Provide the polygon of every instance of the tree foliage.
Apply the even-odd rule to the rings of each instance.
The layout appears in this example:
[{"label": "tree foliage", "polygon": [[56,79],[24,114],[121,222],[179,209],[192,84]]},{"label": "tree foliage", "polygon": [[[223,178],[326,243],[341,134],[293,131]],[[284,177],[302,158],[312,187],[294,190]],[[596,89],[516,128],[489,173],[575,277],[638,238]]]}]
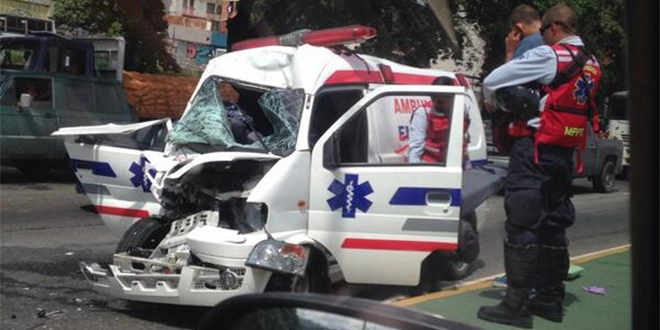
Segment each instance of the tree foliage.
[{"label": "tree foliage", "polygon": [[[230,25],[230,42],[250,37],[284,34],[302,28],[317,29],[330,28],[355,24],[367,25],[376,28],[378,32],[377,37],[362,44],[360,51],[377,56],[391,59],[399,62],[417,66],[427,67],[430,61],[438,56],[439,51],[450,47],[438,21],[428,7],[411,0],[366,0],[360,1],[338,0],[320,0],[311,5],[308,1],[300,0],[240,0],[239,5],[239,14],[237,19],[247,20],[240,24]],[[239,38],[232,34],[242,34]]]},{"label": "tree foliage", "polygon": [[[626,40],[624,26],[624,0],[568,0],[564,2],[574,7],[578,16],[579,34],[583,39],[587,48],[595,54],[600,61],[603,72],[602,86],[599,95],[599,99],[625,87],[625,52]],[[532,1],[508,0],[454,0],[465,12],[467,20],[476,22],[481,28],[482,36],[486,42],[485,59],[483,70],[486,74],[504,62],[504,39],[509,29],[508,18],[513,8],[522,3],[530,4],[538,9],[541,14],[547,9],[561,1],[555,0],[536,0]]]},{"label": "tree foliage", "polygon": [[171,56],[166,50],[164,40],[167,33],[167,22],[163,21],[164,11],[164,6],[161,0],[143,0],[139,1],[127,0],[55,0],[52,18],[61,30],[72,32],[78,29],[82,29],[92,34],[100,34],[112,36],[122,36],[126,39],[125,69],[142,72],[155,72],[164,70],[173,71],[178,71],[179,67]]},{"label": "tree foliage", "polygon": [[117,2],[105,0],[101,1],[95,0],[56,0],[54,4],[52,19],[55,21],[59,28],[66,31],[70,31],[81,28],[93,34],[107,34],[113,36],[121,35],[121,23],[119,20],[121,14]]}]

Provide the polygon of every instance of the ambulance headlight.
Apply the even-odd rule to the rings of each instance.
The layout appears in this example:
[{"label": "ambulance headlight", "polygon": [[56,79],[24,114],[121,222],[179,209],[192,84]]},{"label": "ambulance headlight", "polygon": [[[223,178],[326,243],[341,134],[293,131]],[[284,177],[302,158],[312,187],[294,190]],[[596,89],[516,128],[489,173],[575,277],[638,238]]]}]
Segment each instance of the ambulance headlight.
[{"label": "ambulance headlight", "polygon": [[258,268],[274,272],[303,276],[305,271],[309,254],[309,249],[301,245],[287,243],[280,241],[269,239],[257,244],[251,252],[246,262],[246,266]]}]

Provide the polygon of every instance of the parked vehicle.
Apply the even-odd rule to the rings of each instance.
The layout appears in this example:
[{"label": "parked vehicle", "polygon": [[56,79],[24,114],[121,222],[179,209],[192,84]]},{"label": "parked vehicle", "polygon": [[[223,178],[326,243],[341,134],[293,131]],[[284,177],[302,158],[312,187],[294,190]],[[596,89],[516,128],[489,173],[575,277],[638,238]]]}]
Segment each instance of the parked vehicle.
[{"label": "parked vehicle", "polygon": [[606,107],[605,111],[607,122],[607,129],[608,137],[614,139],[621,141],[623,144],[623,152],[622,163],[624,176],[629,172],[631,157],[629,119],[627,107],[629,91],[620,91],[614,93],[606,99],[605,103]]},{"label": "parked vehicle", "polygon": [[[504,170],[488,165],[484,132],[475,96],[464,78],[451,72],[409,67],[380,58],[353,53],[338,44],[361,41],[376,35],[372,28],[353,26],[243,42],[241,49],[210,61],[182,118],[173,127],[168,119],[121,126],[111,125],[64,128],[53,135],[64,136],[77,176],[107,226],[122,237],[109,270],[95,264],[81,263],[81,269],[95,289],[124,299],[174,304],[211,306],[237,294],[270,291],[326,291],[332,281],[415,286],[422,276],[458,278],[466,276],[479,252],[478,235],[480,204],[500,188]],[[445,161],[433,164],[408,164],[406,153],[411,112],[438,94],[453,98]],[[253,139],[247,142],[235,129],[227,109],[233,109],[232,118],[247,117]],[[463,161],[464,113],[470,115],[469,166]],[[430,85],[439,75],[453,78],[457,86]]]},{"label": "parked vehicle", "polygon": [[[68,167],[68,159],[62,140],[49,135],[60,127],[99,124],[111,122],[122,123],[135,122],[137,118],[126,101],[121,84],[115,77],[113,70],[108,79],[101,76],[107,71],[107,66],[96,66],[95,55],[100,55],[102,51],[95,53],[93,42],[88,40],[67,39],[48,32],[32,32],[26,35],[8,34],[0,34],[0,140],[1,148],[0,161],[2,165],[16,167],[26,174],[34,176],[44,176],[52,167]],[[99,41],[123,48],[123,39],[104,39]]]},{"label": "parked vehicle", "polygon": [[[617,174],[621,173],[622,169],[623,153],[623,144],[620,140],[614,139],[601,138],[595,135],[589,124],[587,130],[587,141],[585,150],[581,155],[583,166],[583,172],[578,174],[576,165],[574,168],[574,177],[587,177],[592,183],[595,191],[603,193],[608,193],[613,191],[615,184]],[[575,164],[577,164],[577,154]]]}]

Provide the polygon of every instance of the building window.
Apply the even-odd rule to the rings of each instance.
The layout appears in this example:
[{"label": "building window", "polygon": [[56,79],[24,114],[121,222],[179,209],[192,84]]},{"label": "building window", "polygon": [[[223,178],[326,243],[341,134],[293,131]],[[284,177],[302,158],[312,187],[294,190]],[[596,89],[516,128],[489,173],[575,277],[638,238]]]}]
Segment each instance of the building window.
[{"label": "building window", "polygon": [[194,4],[195,0],[183,0],[183,8],[184,10],[193,11],[194,9]]},{"label": "building window", "polygon": [[207,3],[207,14],[215,14],[216,12],[216,4],[214,3]]}]

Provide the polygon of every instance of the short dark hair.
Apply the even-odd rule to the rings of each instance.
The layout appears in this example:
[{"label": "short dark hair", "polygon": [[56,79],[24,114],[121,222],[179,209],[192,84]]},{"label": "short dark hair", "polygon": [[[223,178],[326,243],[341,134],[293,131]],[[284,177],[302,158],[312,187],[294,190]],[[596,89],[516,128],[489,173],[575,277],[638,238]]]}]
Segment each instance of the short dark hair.
[{"label": "short dark hair", "polygon": [[510,22],[512,25],[520,22],[524,22],[526,24],[530,24],[540,20],[540,16],[538,12],[535,8],[530,5],[522,4],[514,8],[510,16]]},{"label": "short dark hair", "polygon": [[544,25],[548,24],[557,23],[563,28],[565,32],[572,33],[577,32],[577,16],[573,8],[568,5],[564,3],[559,3],[554,6],[550,8],[544,13],[542,21]]}]

